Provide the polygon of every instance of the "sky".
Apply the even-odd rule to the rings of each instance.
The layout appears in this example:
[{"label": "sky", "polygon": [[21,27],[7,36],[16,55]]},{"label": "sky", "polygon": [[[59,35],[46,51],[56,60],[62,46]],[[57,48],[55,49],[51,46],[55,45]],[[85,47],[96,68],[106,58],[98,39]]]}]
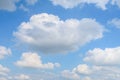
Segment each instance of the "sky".
[{"label": "sky", "polygon": [[120,0],[0,0],[0,80],[119,80],[120,78],[120,20]]}]

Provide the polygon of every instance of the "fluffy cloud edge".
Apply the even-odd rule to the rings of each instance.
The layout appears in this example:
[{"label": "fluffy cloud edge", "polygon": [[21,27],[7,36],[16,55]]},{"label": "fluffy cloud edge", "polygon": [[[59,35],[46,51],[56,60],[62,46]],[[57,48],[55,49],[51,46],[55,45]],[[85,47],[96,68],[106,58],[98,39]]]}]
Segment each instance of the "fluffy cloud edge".
[{"label": "fluffy cloud edge", "polygon": [[10,48],[6,48],[5,46],[0,46],[0,59],[6,58],[4,57],[7,56],[12,54],[12,52]]},{"label": "fluffy cloud edge", "polygon": [[88,18],[84,18],[80,20],[76,19],[68,19],[64,21],[62,20],[57,16],[50,14],[44,13],[40,13],[42,14],[33,15],[28,22],[24,22],[19,26],[17,31],[13,33],[17,40],[16,41],[21,44],[22,42],[25,45],[29,46],[30,49],[37,50],[44,53],[67,53],[67,52],[76,50],[80,47],[93,40],[95,40],[103,37],[103,34],[105,30],[103,25],[98,22],[94,19]]},{"label": "fluffy cloud edge", "polygon": [[43,64],[41,58],[37,53],[29,52],[24,52],[22,55],[21,59],[16,62],[15,61],[15,65],[19,66],[20,67],[27,67],[32,68],[45,69],[54,69],[56,67],[60,67],[60,64],[58,63],[52,63],[50,62]]},{"label": "fluffy cloud edge", "polygon": [[116,66],[120,65],[119,61],[120,59],[120,47],[116,47],[114,48],[106,48],[104,49],[96,48],[92,50],[89,50],[87,53],[86,58],[85,56],[84,61],[97,65],[111,65]]}]

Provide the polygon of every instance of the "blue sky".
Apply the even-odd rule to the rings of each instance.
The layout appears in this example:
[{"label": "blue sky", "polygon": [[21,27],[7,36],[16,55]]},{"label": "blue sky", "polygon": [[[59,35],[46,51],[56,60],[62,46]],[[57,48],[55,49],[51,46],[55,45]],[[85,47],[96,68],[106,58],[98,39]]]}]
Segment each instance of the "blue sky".
[{"label": "blue sky", "polygon": [[120,78],[120,36],[119,38],[120,30],[120,0],[0,0],[0,80],[119,80]]}]

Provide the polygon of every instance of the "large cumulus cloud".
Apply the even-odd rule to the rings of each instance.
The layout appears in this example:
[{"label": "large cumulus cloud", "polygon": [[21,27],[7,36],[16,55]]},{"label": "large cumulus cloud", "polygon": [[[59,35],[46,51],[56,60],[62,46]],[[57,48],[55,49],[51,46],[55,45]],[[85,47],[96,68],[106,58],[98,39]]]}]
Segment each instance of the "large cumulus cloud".
[{"label": "large cumulus cloud", "polygon": [[76,19],[68,19],[64,21],[62,20],[57,16],[51,14],[43,13],[41,14],[33,15],[28,22],[22,22],[18,29],[18,31],[14,32],[14,36],[16,37],[17,41],[24,44],[29,46],[31,49],[38,50],[42,52],[49,53],[58,53],[71,51],[75,50],[80,47],[89,42],[92,40],[98,39],[103,37],[103,34],[104,30],[103,26],[94,19],[88,18],[84,18],[80,20]]}]

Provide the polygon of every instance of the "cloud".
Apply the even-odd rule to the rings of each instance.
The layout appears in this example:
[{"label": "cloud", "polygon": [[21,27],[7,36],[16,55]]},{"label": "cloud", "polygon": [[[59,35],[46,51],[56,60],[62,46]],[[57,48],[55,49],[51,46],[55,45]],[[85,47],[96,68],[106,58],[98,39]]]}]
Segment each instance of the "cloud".
[{"label": "cloud", "polygon": [[3,47],[5,46],[0,46],[0,59],[3,59],[6,55],[10,55],[11,53],[11,49],[9,48]]},{"label": "cloud", "polygon": [[8,80],[6,78],[2,77],[0,77],[0,80]]},{"label": "cloud", "polygon": [[53,69],[54,67],[58,67],[61,65],[58,63],[52,64],[54,63],[49,62],[45,64],[42,63],[41,58],[37,53],[27,52],[26,52],[22,54],[21,60],[20,60],[15,63],[17,66],[24,67],[36,68],[49,69]]},{"label": "cloud", "polygon": [[91,78],[87,76],[82,80],[91,80]]},{"label": "cloud", "polygon": [[[79,65],[71,70],[66,70],[62,71],[65,73],[62,73],[63,77],[67,78],[65,79],[75,80],[118,80],[120,77],[120,68],[119,67],[107,66],[99,66],[91,65],[83,64],[79,64]],[[72,74],[73,76],[73,74],[77,76],[77,78],[78,79],[75,79],[76,77],[71,76]],[[89,71],[89,75],[88,73]]]},{"label": "cloud", "polygon": [[86,75],[91,73],[91,71],[88,66],[89,65],[83,64],[82,65],[78,65],[77,67],[73,69],[73,71],[78,73],[81,74],[86,74]]},{"label": "cloud", "polygon": [[117,5],[120,9],[120,0],[112,0],[111,4],[112,2],[112,5]]},{"label": "cloud", "polygon": [[15,36],[17,40],[16,41],[25,45],[29,46],[31,49],[40,51],[44,53],[58,53],[67,52],[75,50],[89,42],[93,40],[95,40],[103,37],[103,34],[104,30],[103,26],[94,19],[86,18],[80,19],[82,20],[72,19],[68,19],[64,21],[62,20],[57,16],[50,14],[44,13],[40,13],[42,14],[33,15],[30,19],[30,21],[21,23],[22,24],[18,27],[18,31],[14,32],[14,36]]},{"label": "cloud", "polygon": [[69,70],[66,70],[62,71],[61,75],[62,73],[62,77],[63,77],[70,80],[80,80],[80,79],[79,75],[73,72],[70,72]]},{"label": "cloud", "polygon": [[108,21],[108,24],[112,25],[119,29],[120,29],[120,19],[116,18],[115,18],[110,21]]},{"label": "cloud", "polygon": [[112,65],[117,66],[115,65],[120,65],[119,60],[120,62],[120,47],[115,47],[117,48],[107,48],[103,50],[104,49],[96,48],[92,50],[89,50],[87,53],[87,55],[84,59],[84,61],[95,64],[96,65]]},{"label": "cloud", "polygon": [[33,5],[39,0],[25,0],[28,5]]},{"label": "cloud", "polygon": [[16,3],[20,0],[0,0],[0,10],[15,11],[16,9]]},{"label": "cloud", "polygon": [[30,80],[30,77],[29,76],[24,74],[21,74],[13,77],[15,78],[13,79],[18,80]]},{"label": "cloud", "polygon": [[7,75],[7,74],[10,70],[6,67],[5,67],[0,64],[0,76],[3,75]]},{"label": "cloud", "polygon": [[[4,10],[12,12],[16,10],[18,7],[23,10],[26,11],[30,10],[24,6],[28,5],[33,5],[39,1],[37,0],[27,0],[23,1],[27,3],[24,5],[23,4],[21,1],[22,0],[0,0],[0,10]],[[22,4],[19,6],[15,5],[18,3],[20,2]]]},{"label": "cloud", "polygon": [[79,5],[82,6],[84,4],[93,4],[97,7],[103,9],[101,10],[106,10],[107,9],[106,6],[108,4],[109,0],[49,0],[53,2],[52,3],[56,6],[57,5],[59,5],[65,8],[65,9],[72,8],[73,8]]},{"label": "cloud", "polygon": [[18,7],[24,11],[28,12],[30,10],[27,8],[22,4]]}]

